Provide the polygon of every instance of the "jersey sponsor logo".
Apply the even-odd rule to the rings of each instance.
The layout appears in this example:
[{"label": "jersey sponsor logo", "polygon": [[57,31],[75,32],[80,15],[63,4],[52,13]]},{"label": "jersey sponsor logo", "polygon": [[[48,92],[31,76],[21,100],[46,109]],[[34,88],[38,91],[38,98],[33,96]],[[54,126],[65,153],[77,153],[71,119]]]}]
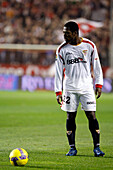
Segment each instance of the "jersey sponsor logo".
[{"label": "jersey sponsor logo", "polygon": [[87,63],[87,61],[84,61],[83,58],[75,58],[73,59],[67,60],[67,63],[68,65],[78,63],[82,62],[83,63]]},{"label": "jersey sponsor logo", "polygon": [[90,104],[96,104],[96,102],[95,101],[91,101],[86,103],[89,105]]}]

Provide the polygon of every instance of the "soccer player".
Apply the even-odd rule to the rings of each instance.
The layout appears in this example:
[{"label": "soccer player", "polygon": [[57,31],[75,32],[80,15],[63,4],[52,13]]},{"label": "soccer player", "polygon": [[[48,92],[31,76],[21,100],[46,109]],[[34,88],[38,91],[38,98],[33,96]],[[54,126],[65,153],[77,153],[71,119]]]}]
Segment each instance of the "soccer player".
[{"label": "soccer player", "polygon": [[[77,154],[77,150],[75,144],[75,138],[76,124],[75,120],[77,113],[77,109],[80,101],[82,108],[84,110],[89,123],[89,129],[92,135],[94,146],[94,155],[98,157],[100,156],[104,156],[106,154],[100,150],[100,137],[99,124],[95,114],[96,109],[96,105],[95,92],[97,96],[97,100],[101,95],[101,91],[103,83],[103,76],[99,58],[95,44],[91,41],[85,38],[79,37],[79,28],[77,23],[73,21],[69,21],[64,25],[63,32],[65,41],[59,46],[56,52],[56,61],[55,86],[55,90],[58,104],[60,104],[62,110],[66,111],[67,113],[66,127],[67,131],[67,136],[70,148],[69,152],[65,155],[68,156],[74,156]],[[93,83],[93,77],[95,78],[95,87],[96,89],[94,94]],[[91,69],[92,71],[92,65],[93,67],[94,76],[92,76]]]}]

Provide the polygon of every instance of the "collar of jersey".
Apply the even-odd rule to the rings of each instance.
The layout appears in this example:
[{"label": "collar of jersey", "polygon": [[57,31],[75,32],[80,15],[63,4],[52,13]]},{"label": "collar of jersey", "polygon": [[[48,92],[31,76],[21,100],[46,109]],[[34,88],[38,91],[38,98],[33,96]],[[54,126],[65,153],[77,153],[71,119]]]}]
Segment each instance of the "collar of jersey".
[{"label": "collar of jersey", "polygon": [[72,46],[77,46],[81,44],[83,40],[83,39],[84,38],[80,37],[82,39],[80,43],[76,45],[68,44]]}]

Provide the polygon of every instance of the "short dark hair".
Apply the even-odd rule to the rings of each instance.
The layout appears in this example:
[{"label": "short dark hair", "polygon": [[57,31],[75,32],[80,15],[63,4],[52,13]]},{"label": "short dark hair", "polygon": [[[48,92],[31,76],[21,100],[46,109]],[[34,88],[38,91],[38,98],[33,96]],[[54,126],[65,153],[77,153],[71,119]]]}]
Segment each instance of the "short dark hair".
[{"label": "short dark hair", "polygon": [[76,31],[78,35],[79,33],[79,28],[77,23],[73,21],[69,21],[65,23],[64,27],[68,28],[71,32],[75,32]]}]

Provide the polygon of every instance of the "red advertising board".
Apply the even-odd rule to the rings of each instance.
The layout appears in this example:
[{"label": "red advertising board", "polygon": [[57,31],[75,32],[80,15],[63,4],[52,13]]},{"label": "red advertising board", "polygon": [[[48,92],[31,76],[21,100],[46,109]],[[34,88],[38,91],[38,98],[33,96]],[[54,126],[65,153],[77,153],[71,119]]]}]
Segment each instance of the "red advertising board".
[{"label": "red advertising board", "polygon": [[21,76],[26,75],[39,76],[46,77],[50,76],[48,77],[53,77],[55,73],[55,69],[54,64],[50,66],[46,67],[44,67],[37,65],[16,65],[4,64],[0,64],[0,74],[11,74]]}]

